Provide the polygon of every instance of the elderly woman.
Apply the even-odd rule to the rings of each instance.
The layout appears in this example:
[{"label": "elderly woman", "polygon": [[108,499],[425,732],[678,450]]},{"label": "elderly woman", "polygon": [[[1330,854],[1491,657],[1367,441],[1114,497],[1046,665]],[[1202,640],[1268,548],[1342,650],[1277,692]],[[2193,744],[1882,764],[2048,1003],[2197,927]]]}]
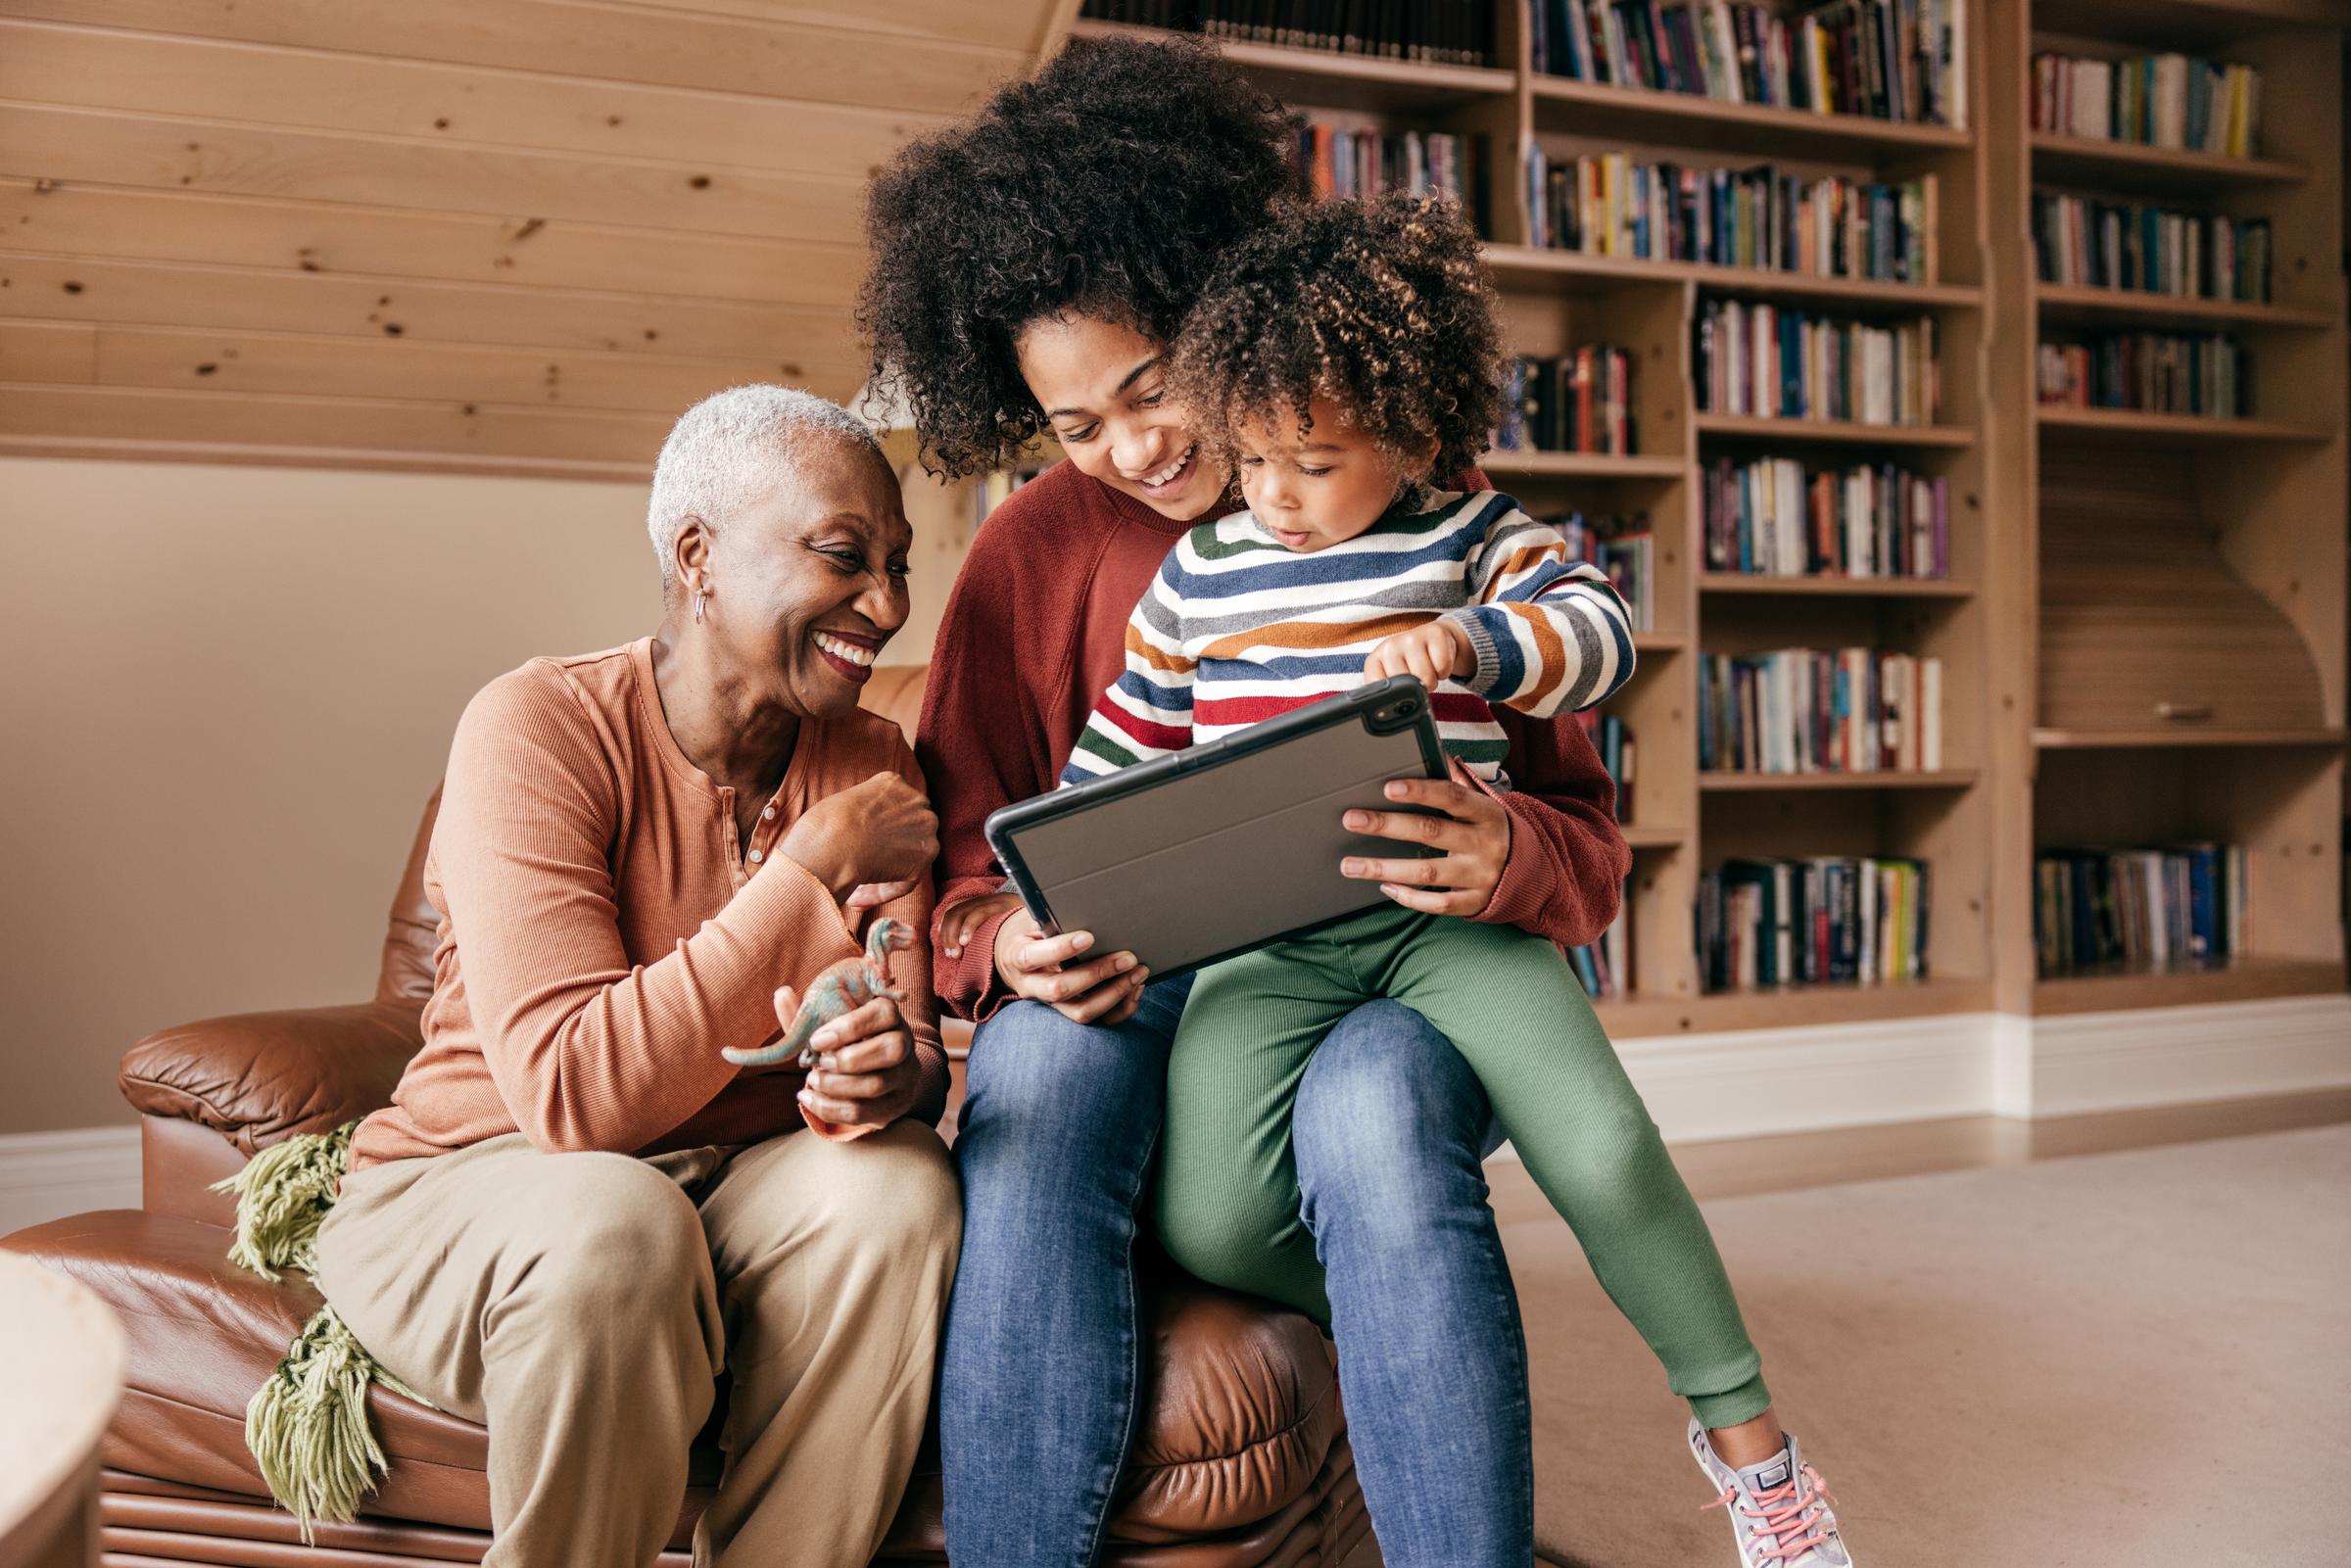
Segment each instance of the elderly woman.
[{"label": "elderly woman", "polygon": [[776,1565],[865,1562],[893,1515],[922,1435],[960,1225],[957,1184],[936,1132],[945,1081],[922,946],[895,959],[902,1004],[875,999],[820,1031],[816,1069],[737,1068],[720,1053],[769,1041],[822,970],[859,953],[858,919],[873,912],[925,928],[936,829],[912,756],[895,728],[856,707],[874,657],[905,619],[908,530],[895,478],[864,427],[834,404],[781,387],[743,387],[706,400],[683,416],[659,455],[648,513],[666,609],[655,635],[602,653],[534,660],[486,686],[458,722],[425,879],[442,924],[424,1044],[387,1108],[361,1124],[341,1195],[318,1235],[319,1286],[382,1366],[440,1405],[488,1426],[495,1539],[489,1564],[643,1567],[670,1538],[717,1373],[731,1373],[726,1474],[695,1536],[697,1563]]}]

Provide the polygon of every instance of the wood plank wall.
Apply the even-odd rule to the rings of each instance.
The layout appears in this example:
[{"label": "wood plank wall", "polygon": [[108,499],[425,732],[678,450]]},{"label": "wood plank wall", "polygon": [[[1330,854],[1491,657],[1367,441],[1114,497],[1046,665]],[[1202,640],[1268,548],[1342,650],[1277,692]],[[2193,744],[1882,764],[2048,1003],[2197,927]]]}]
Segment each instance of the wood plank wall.
[{"label": "wood plank wall", "polygon": [[863,380],[849,306],[862,265],[862,186],[875,164],[1024,69],[1066,26],[1077,0],[0,0],[0,451],[179,457],[643,479],[674,413],[705,392],[745,380],[784,380],[846,400]]}]

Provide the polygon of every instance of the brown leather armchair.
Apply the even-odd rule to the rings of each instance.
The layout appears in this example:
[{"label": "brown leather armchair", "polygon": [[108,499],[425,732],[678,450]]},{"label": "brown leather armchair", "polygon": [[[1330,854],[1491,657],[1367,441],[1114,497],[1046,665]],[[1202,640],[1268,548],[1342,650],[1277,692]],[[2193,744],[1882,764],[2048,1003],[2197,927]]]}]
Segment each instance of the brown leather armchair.
[{"label": "brown leather armchair", "polygon": [[[324,1130],[383,1105],[419,1041],[418,1014],[431,989],[435,917],[420,888],[437,795],[424,812],[392,910],[375,999],[358,1005],[233,1016],[168,1029],[138,1042],[123,1059],[119,1082],[142,1123],[143,1208],[72,1216],[1,1239],[0,1244],[82,1279],[118,1311],[128,1338],[127,1389],[107,1435],[101,1509],[103,1563],[120,1568],[168,1563],[355,1568],[478,1562],[490,1543],[485,1429],[375,1387],[368,1406],[392,1467],[357,1523],[318,1527],[316,1547],[304,1547],[290,1516],[272,1504],[243,1443],[243,1408],[320,1300],[299,1273],[274,1286],[227,1262],[229,1200],[207,1189],[263,1147],[298,1132]],[[1309,1322],[1165,1271],[1146,1287],[1154,1337],[1145,1410],[1104,1562],[1197,1568],[1335,1564],[1371,1550],[1327,1346]],[[907,1564],[944,1561],[936,1454],[928,1452],[878,1562]],[[718,1473],[720,1453],[708,1433],[694,1451],[690,1488],[665,1564],[685,1564],[693,1524]],[[923,670],[877,671],[866,703],[911,730]],[[969,1031],[953,1027],[948,1044],[958,1058]]]}]

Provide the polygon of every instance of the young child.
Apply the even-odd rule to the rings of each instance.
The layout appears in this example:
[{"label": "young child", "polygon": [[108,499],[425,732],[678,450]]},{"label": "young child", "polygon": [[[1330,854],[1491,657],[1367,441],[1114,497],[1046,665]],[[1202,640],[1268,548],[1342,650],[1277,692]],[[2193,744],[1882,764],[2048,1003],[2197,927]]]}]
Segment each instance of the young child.
[{"label": "young child", "polygon": [[[1600,701],[1623,684],[1635,662],[1625,609],[1600,573],[1570,561],[1561,536],[1500,494],[1433,491],[1430,477],[1469,472],[1497,410],[1498,336],[1476,240],[1448,207],[1394,199],[1298,207],[1228,259],[1175,348],[1172,383],[1207,442],[1233,462],[1248,509],[1194,528],[1173,550],[1128,624],[1126,673],[1099,702],[1062,776],[1067,784],[1163,755],[1389,674],[1414,673],[1429,689],[1441,738],[1461,774],[1500,791],[1507,746],[1491,703],[1546,718]],[[1727,1277],[1704,1223],[1561,951],[1519,928],[1427,912],[1443,895],[1392,887],[1393,904],[1199,972],[1172,1050],[1161,1171],[1160,1237],[1177,1261],[1224,1285],[1274,1298],[1328,1321],[1318,1257],[1297,1210],[1232,1221],[1254,1193],[1296,1192],[1288,1124],[1300,1078],[1327,1031],[1355,1007],[1383,996],[1412,1006],[1457,1044],[1536,1183],[1576,1234],[1598,1277],[1692,1406],[1689,1447],[1729,1511],[1744,1565],[1849,1564],[1821,1482],[1778,1425]],[[1279,1234],[1279,1246],[1233,1259],[1214,1243],[1232,1234]]]}]

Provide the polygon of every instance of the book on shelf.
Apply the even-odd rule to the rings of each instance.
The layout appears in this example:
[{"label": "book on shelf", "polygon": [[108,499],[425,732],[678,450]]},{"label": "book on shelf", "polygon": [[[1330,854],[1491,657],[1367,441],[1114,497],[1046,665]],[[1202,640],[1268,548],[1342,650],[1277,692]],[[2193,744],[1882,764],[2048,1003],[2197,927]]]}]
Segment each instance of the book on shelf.
[{"label": "book on shelf", "polygon": [[1219,39],[1357,55],[1414,63],[1481,66],[1492,65],[1498,0],[1085,0],[1080,14],[1091,19],[1204,33]]},{"label": "book on shelf", "polygon": [[1559,532],[1572,559],[1594,565],[1606,575],[1624,601],[1634,632],[1653,631],[1655,606],[1654,533],[1647,513],[1590,516],[1579,511],[1540,519]]},{"label": "book on shelf", "polygon": [[1572,713],[1571,718],[1586,734],[1614,785],[1614,816],[1619,825],[1629,825],[1632,820],[1632,795],[1637,758],[1631,732],[1621,717],[1596,709],[1583,709]]},{"label": "book on shelf", "polygon": [[1632,404],[1632,355],[1612,345],[1590,345],[1559,357],[1514,357],[1504,363],[1503,420],[1492,434],[1491,445],[1498,450],[1631,454],[1636,449],[1636,434]]},{"label": "book on shelf", "polygon": [[1701,875],[1696,923],[1703,986],[1709,993],[1775,985],[1915,980],[1927,977],[1931,903],[1929,865],[1917,859],[1821,856],[1775,859],[1733,858]]},{"label": "book on shelf", "polygon": [[2271,224],[2267,218],[2247,219],[2037,191],[2033,198],[2033,235],[2038,280],[2050,284],[2123,289],[2185,298],[2261,303],[2271,300]]},{"label": "book on shelf", "polygon": [[1942,766],[1942,660],[1855,646],[1838,649],[1789,649],[1751,655],[1704,654],[1698,666],[1699,765],[1702,772],[1797,774],[1938,771]]},{"label": "book on shelf", "polygon": [[2176,334],[2141,332],[2083,332],[2039,344],[2037,354],[2038,400],[2044,405],[2098,408],[2228,418],[2248,416],[2252,410],[2250,351],[2229,334]]},{"label": "book on shelf", "polygon": [[1888,120],[1965,126],[1967,0],[1835,0],[1794,17],[1776,6],[1727,0],[1528,0],[1529,52],[1534,71],[1586,82],[1684,93],[1723,102],[1852,115]]},{"label": "book on shelf", "polygon": [[1623,891],[1617,913],[1598,941],[1566,950],[1567,960],[1589,996],[1595,1001],[1623,996],[1630,991],[1632,977],[1629,953],[1632,898],[1629,883]]},{"label": "book on shelf", "polygon": [[2115,59],[2079,57],[2048,50],[2033,58],[2032,130],[2235,157],[2253,157],[2259,147],[2261,72],[2247,66],[2170,53]]},{"label": "book on shelf", "polygon": [[1746,574],[1881,579],[1943,579],[1949,576],[1948,481],[1885,463],[1855,465],[1844,469],[1810,468],[1795,458],[1767,457],[1742,461],[1722,457],[1705,466],[1701,479],[1706,570]]},{"label": "book on shelf", "polygon": [[2217,961],[2245,951],[2246,857],[2243,845],[2195,841],[2135,848],[2048,848],[2036,855],[2035,927],[2038,968],[2045,977],[2119,966],[2162,970]]},{"label": "book on shelf", "polygon": [[1711,298],[1703,304],[1694,329],[1694,372],[1699,407],[1704,411],[1759,417],[1915,425],[1933,424],[1941,411],[1937,322],[1931,315],[1886,325],[1823,316],[1805,309]]},{"label": "book on shelf", "polygon": [[1317,198],[1356,199],[1390,193],[1447,198],[1460,205],[1479,234],[1491,234],[1486,179],[1487,138],[1412,129],[1396,130],[1346,124],[1308,115],[1295,120],[1294,160]]},{"label": "book on shelf", "polygon": [[1767,164],[1739,169],[1643,162],[1621,153],[1591,154],[1555,160],[1539,142],[1528,150],[1526,176],[1532,246],[1602,257],[1689,262],[1837,277],[1933,283],[1939,183],[1932,173],[1901,183],[1873,183],[1837,176],[1801,177]]}]

